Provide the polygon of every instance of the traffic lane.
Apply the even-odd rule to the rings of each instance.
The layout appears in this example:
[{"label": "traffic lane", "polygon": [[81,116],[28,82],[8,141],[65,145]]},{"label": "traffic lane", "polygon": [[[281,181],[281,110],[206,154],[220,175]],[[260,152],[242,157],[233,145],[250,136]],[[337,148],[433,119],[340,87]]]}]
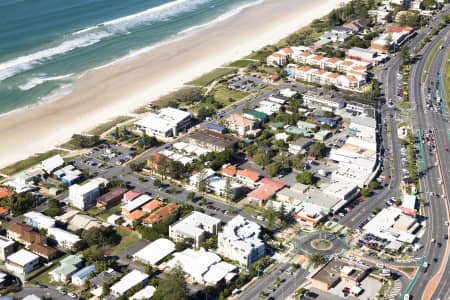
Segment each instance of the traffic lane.
[{"label": "traffic lane", "polygon": [[275,298],[275,299],[284,300],[291,294],[296,291],[301,283],[305,280],[308,273],[306,270],[302,269],[298,269],[293,275],[283,276],[286,280],[275,292],[271,293],[269,297],[271,296]]},{"label": "traffic lane", "polygon": [[257,280],[249,289],[245,290],[242,294],[238,299],[243,300],[251,300],[256,297],[258,297],[259,293],[264,290],[268,287],[272,285],[276,278],[281,273],[280,270],[284,271],[284,270],[290,266],[290,265],[286,263],[281,263],[283,264],[279,264],[273,268],[270,272],[266,274],[261,278],[257,279]]},{"label": "traffic lane", "polygon": [[70,300],[75,298],[69,297],[70,296],[60,294],[56,289],[49,288],[31,287],[25,287],[19,292],[14,293],[14,297],[17,297],[22,299],[26,297],[27,296],[34,294],[36,296],[44,298],[55,299]]}]

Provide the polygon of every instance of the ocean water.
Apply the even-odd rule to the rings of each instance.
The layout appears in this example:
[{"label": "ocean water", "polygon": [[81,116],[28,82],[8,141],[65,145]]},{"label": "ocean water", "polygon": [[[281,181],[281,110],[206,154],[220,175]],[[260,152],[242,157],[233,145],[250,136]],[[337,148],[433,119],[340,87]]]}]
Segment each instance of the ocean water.
[{"label": "ocean water", "polygon": [[127,59],[176,39],[181,39],[195,32],[212,26],[252,6],[260,4],[263,0],[102,0],[0,0],[0,115],[41,103],[55,100],[71,92],[71,82],[89,69],[100,68]]}]

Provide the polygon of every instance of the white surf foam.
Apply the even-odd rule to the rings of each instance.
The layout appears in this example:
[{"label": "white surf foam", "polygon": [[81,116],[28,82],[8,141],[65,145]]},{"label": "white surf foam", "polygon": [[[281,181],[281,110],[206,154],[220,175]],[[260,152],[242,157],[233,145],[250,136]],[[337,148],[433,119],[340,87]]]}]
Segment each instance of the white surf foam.
[{"label": "white surf foam", "polygon": [[245,9],[254,6],[261,4],[265,1],[263,0],[256,0],[258,1],[251,2],[235,8],[219,16],[213,20],[209,22],[191,27],[179,32],[179,34],[185,34],[208,28],[226,20],[240,13]]},{"label": "white surf foam", "polygon": [[53,81],[62,80],[70,78],[73,74],[69,74],[60,76],[49,77],[45,77],[45,74],[40,76],[32,78],[25,83],[21,85],[18,86],[18,88],[24,91],[29,90],[39,85],[49,81]]},{"label": "white surf foam", "polygon": [[0,63],[0,80],[3,80],[19,73],[20,72],[31,69],[31,68],[42,61],[47,60],[57,55],[60,55],[71,51],[78,48],[88,47],[113,34],[106,32],[99,32],[97,33],[92,33],[84,35],[74,39],[67,40],[54,47],[42,50],[26,55],[22,56]]}]

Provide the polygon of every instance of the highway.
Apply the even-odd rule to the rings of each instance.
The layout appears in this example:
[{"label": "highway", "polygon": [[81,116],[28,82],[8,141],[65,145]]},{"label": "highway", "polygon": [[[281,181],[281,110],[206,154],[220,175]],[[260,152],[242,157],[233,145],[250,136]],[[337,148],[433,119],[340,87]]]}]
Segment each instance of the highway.
[{"label": "highway", "polygon": [[[448,227],[444,224],[448,219],[446,203],[442,196],[444,192],[441,183],[440,175],[435,152],[428,154],[427,147],[424,143],[424,160],[426,168],[426,173],[421,179],[421,187],[422,195],[425,201],[425,214],[427,218],[426,232],[421,242],[425,246],[423,251],[430,265],[427,272],[420,277],[409,293],[415,299],[448,299],[449,294],[449,265],[444,261],[448,240],[444,240],[444,236],[449,234]],[[415,107],[412,120],[414,132],[434,129],[437,148],[441,157],[441,167],[443,171],[444,182],[450,183],[450,163],[448,155],[443,149],[450,147],[450,139],[448,135],[448,121],[446,116],[438,112],[427,111],[424,100],[432,81],[436,81],[436,73],[441,69],[444,62],[444,51],[448,51],[448,40],[444,44],[444,49],[437,52],[430,66],[429,75],[425,83],[421,85],[421,80],[427,59],[438,42],[447,36],[449,29],[447,25],[420,53],[422,58],[412,66],[409,81],[409,91],[411,107]],[[433,277],[445,265],[447,272],[443,272],[443,276],[439,282],[431,298],[423,297],[429,283]],[[436,20],[431,27],[436,26]],[[429,290],[434,289],[429,286]]]}]

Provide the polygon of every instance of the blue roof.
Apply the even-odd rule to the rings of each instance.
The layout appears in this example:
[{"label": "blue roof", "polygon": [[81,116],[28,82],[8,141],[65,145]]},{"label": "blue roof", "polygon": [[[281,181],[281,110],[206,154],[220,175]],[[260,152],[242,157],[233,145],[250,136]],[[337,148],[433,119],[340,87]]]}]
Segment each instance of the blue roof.
[{"label": "blue roof", "polygon": [[71,276],[73,277],[77,277],[84,281],[86,280],[89,274],[95,271],[95,265],[89,265],[76,272],[76,273]]},{"label": "blue roof", "polygon": [[225,131],[226,128],[222,126],[212,123],[208,123],[206,127],[209,129],[216,131],[222,132]]},{"label": "blue roof", "polygon": [[332,126],[334,126],[338,123],[337,122],[336,120],[325,117],[316,117],[315,119],[316,121],[328,124]]}]

